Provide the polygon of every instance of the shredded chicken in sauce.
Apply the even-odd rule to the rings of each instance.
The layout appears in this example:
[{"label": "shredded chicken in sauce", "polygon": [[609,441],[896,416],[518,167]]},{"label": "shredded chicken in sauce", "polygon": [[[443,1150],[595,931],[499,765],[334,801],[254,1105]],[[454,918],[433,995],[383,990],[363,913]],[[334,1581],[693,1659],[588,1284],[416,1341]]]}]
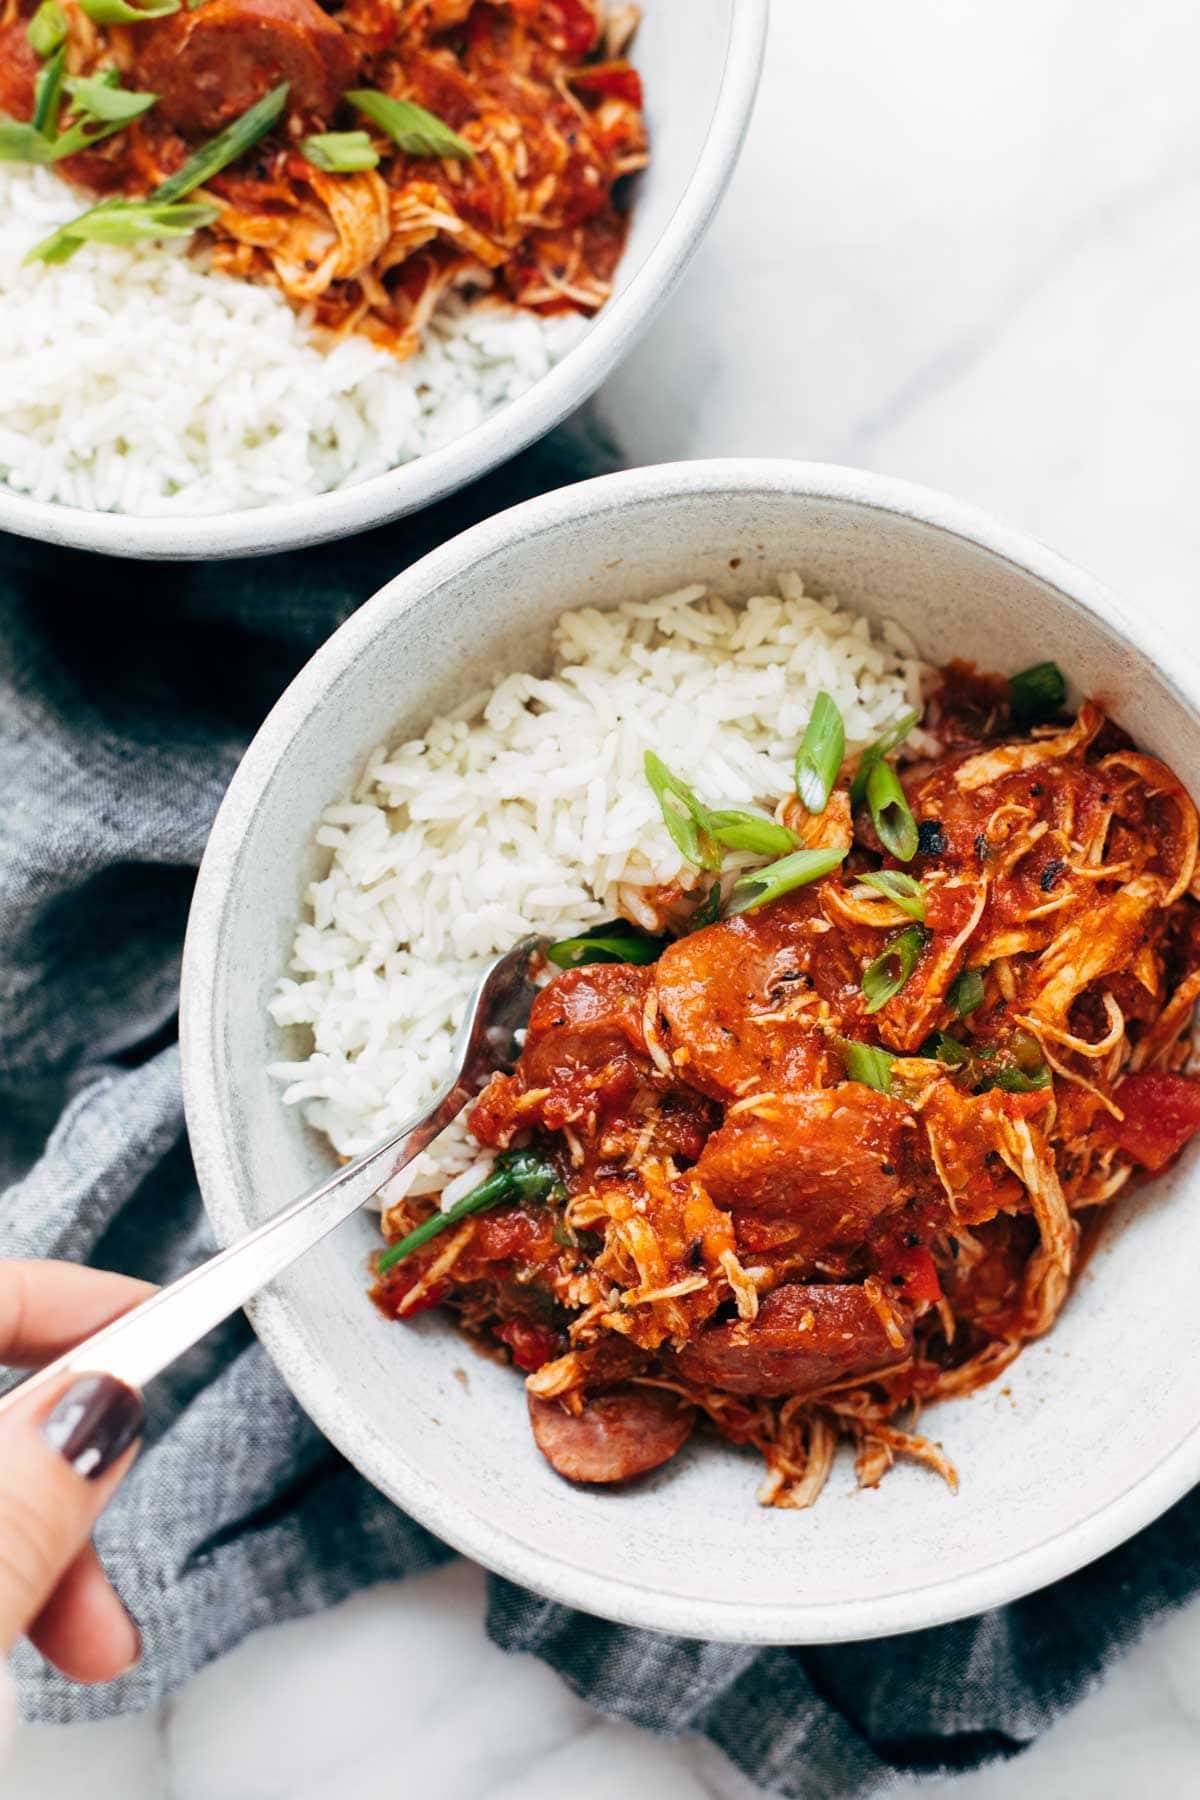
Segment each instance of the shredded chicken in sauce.
[{"label": "shredded chicken in sauce", "polygon": [[[952,1463],[918,1428],[923,1406],[990,1382],[1055,1321],[1079,1266],[1081,1231],[1127,1185],[1166,1167],[1200,1126],[1200,1086],[1185,1071],[1200,973],[1196,806],[1168,766],[1134,748],[1090,701],[1076,715],[1021,733],[1009,717],[1008,685],[952,665],[929,701],[922,729],[940,751],[899,771],[919,840],[906,865],[884,852],[867,811],[850,809],[845,768],[811,837],[848,850],[841,868],[758,909],[683,933],[651,963],[595,963],[563,971],[539,993],[517,1073],[494,1079],[471,1115],[479,1142],[502,1152],[528,1144],[549,1160],[561,1186],[553,1198],[472,1217],[380,1275],[374,1297],[399,1319],[440,1304],[525,1373],[534,1439],[560,1474],[581,1481],[621,1481],[674,1456],[700,1419],[765,1459],[764,1504],[805,1508],[820,1494],[840,1439],[855,1445],[859,1483],[873,1486],[899,1456],[926,1464],[954,1486]],[[913,916],[862,878],[879,870],[903,871],[923,897],[918,960],[898,991],[873,1005],[863,975]],[[430,1200],[403,1200],[384,1220],[392,1240],[430,1214]],[[887,1050],[884,1078],[853,1079],[860,1048]],[[664,918],[677,915],[681,895],[663,895]]]},{"label": "shredded chicken in sauce", "polygon": [[[150,109],[99,144],[57,162],[58,171],[98,196],[146,197],[180,168],[191,152],[282,83],[288,83],[287,107],[269,134],[202,188],[220,210],[204,237],[218,270],[275,285],[327,335],[359,330],[400,357],[414,352],[439,301],[450,289],[484,292],[536,312],[595,311],[607,300],[627,229],[619,183],[648,161],[640,79],[624,54],[638,20],[636,6],[602,7],[601,0],[349,0],[325,7],[312,0],[188,0],[166,16],[128,24],[95,24],[77,0],[64,0],[68,76],[106,76],[155,99]],[[0,7],[0,116],[31,120],[40,63],[27,35],[36,0],[4,0]],[[419,105],[458,136],[462,154],[410,154],[346,96],[363,90]],[[304,150],[313,135],[367,131],[377,166],[340,173],[321,168]]]}]

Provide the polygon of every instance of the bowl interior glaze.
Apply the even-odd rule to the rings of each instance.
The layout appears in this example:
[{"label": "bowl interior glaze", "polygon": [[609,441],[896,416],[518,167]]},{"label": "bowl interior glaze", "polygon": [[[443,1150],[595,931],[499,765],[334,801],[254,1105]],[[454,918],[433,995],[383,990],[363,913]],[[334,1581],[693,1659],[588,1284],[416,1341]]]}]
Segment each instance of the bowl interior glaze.
[{"label": "bowl interior glaze", "polygon": [[[623,1493],[575,1488],[557,1479],[532,1446],[519,1377],[478,1357],[435,1317],[403,1330],[380,1319],[364,1297],[364,1261],[375,1239],[368,1219],[353,1221],[257,1301],[254,1320],[285,1377],[332,1440],[385,1492],[470,1555],[542,1592],[607,1616],[690,1635],[767,1642],[825,1641],[915,1628],[986,1608],[1069,1571],[1139,1528],[1200,1474],[1200,1394],[1177,1374],[1191,1356],[1192,1270],[1200,1245],[1196,1163],[1188,1158],[1115,1216],[1050,1338],[1028,1349],[997,1385],[925,1416],[962,1475],[957,1497],[921,1468],[898,1466],[875,1492],[857,1492],[844,1450],[821,1503],[804,1515],[756,1507],[757,1459],[701,1436],[672,1464]],[[798,568],[812,589],[905,625],[931,660],[961,655],[1006,671],[1052,657],[1069,673],[1073,695],[1095,694],[1143,746],[1168,758],[1195,792],[1200,790],[1196,671],[1086,577],[1038,546],[939,496],[849,471],[770,463],[713,463],[635,471],[562,491],[488,522],[406,572],[365,606],[318,654],[270,716],[234,781],[212,837],[197,891],[185,962],[184,1046],[189,1124],[207,1204],[226,1241],[328,1170],[329,1152],[283,1105],[263,1070],[283,1042],[265,1012],[314,863],[308,844],[319,809],[344,793],[372,745],[421,732],[432,713],[498,672],[544,662],[549,625],[563,607],[649,596],[697,579],[740,597],[761,590],[774,571]],[[1133,1321],[1155,1320],[1131,1354]]]}]

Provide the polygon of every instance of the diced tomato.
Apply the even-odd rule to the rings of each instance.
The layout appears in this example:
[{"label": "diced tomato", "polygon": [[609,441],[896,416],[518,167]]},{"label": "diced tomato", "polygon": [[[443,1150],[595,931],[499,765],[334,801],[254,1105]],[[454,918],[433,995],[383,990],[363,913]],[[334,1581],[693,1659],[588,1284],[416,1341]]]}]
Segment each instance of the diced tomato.
[{"label": "diced tomato", "polygon": [[538,9],[548,40],[569,57],[582,56],[591,51],[597,40],[599,33],[597,11],[585,0],[541,0]]},{"label": "diced tomato", "polygon": [[421,1278],[421,1269],[417,1263],[402,1262],[375,1285],[371,1296],[381,1311],[393,1318],[410,1319],[439,1305],[449,1292],[451,1284],[448,1280],[436,1282],[410,1306],[400,1313],[398,1308]]},{"label": "diced tomato", "polygon": [[919,1247],[899,1251],[887,1260],[885,1267],[886,1276],[896,1296],[912,1304],[936,1304],[943,1296],[934,1259],[927,1249]]},{"label": "diced tomato", "polygon": [[494,1335],[509,1348],[514,1365],[523,1372],[532,1373],[560,1354],[560,1336],[547,1327],[519,1319],[509,1319],[494,1327]]},{"label": "diced tomato", "polygon": [[534,1215],[519,1208],[506,1208],[478,1217],[470,1248],[472,1262],[491,1263],[536,1259],[549,1230],[545,1213]]},{"label": "diced tomato", "polygon": [[640,111],[643,106],[643,89],[639,73],[627,62],[618,61],[582,68],[570,76],[571,85],[586,95],[617,98],[625,101]]},{"label": "diced tomato", "polygon": [[1128,1076],[1119,1086],[1113,1098],[1126,1116],[1116,1132],[1118,1144],[1135,1160],[1151,1171],[1159,1171],[1169,1163],[1200,1128],[1200,1083],[1185,1076],[1163,1071],[1145,1071]]}]

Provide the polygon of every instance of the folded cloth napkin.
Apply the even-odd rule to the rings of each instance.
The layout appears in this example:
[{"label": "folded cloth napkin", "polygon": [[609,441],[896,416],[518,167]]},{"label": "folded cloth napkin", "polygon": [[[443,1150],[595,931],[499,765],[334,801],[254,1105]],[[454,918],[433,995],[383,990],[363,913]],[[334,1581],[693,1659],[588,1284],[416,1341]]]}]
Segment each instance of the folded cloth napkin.
[{"label": "folded cloth napkin", "polygon": [[[502,505],[609,465],[612,454],[578,423],[455,501],[355,541],[261,561],[168,567],[127,564],[0,538],[0,1233],[0,1253],[75,1258],[165,1282],[213,1248],[188,1159],[174,1025],[181,942],[195,868],[222,792],[252,731],[295,668],[362,600],[416,555]],[[665,1733],[704,1732],[763,1791],[813,1800],[847,1800],[885,1787],[898,1771],[956,1770],[1022,1747],[1087,1690],[1121,1649],[1200,1586],[1200,1502],[1193,1494],[1154,1528],[1065,1583],[988,1616],[903,1638],[822,1649],[756,1649],[675,1640],[586,1618],[492,1579],[487,1628],[503,1648],[539,1654],[597,1709]],[[364,1584],[427,1567],[451,1554],[339,1459],[297,1406],[239,1315],[151,1386],[146,1447],[97,1534],[103,1558],[146,1639],[139,1668],[106,1688],[71,1688],[25,1649],[16,1658],[26,1716],[41,1720],[95,1719],[150,1706],[255,1627],[327,1606]]]}]

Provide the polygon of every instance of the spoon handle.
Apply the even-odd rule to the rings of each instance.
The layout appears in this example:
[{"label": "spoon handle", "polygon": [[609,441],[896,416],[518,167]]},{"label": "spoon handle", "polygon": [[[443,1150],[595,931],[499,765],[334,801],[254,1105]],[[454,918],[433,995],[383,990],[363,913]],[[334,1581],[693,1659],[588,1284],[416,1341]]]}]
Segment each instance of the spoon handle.
[{"label": "spoon handle", "polygon": [[459,1082],[446,1087],[428,1112],[280,1209],[266,1221],[25,1380],[0,1400],[0,1415],[35,1389],[75,1374],[109,1374],[139,1390],[361,1206],[390,1176],[409,1163],[449,1123],[470,1097],[471,1090]]}]

